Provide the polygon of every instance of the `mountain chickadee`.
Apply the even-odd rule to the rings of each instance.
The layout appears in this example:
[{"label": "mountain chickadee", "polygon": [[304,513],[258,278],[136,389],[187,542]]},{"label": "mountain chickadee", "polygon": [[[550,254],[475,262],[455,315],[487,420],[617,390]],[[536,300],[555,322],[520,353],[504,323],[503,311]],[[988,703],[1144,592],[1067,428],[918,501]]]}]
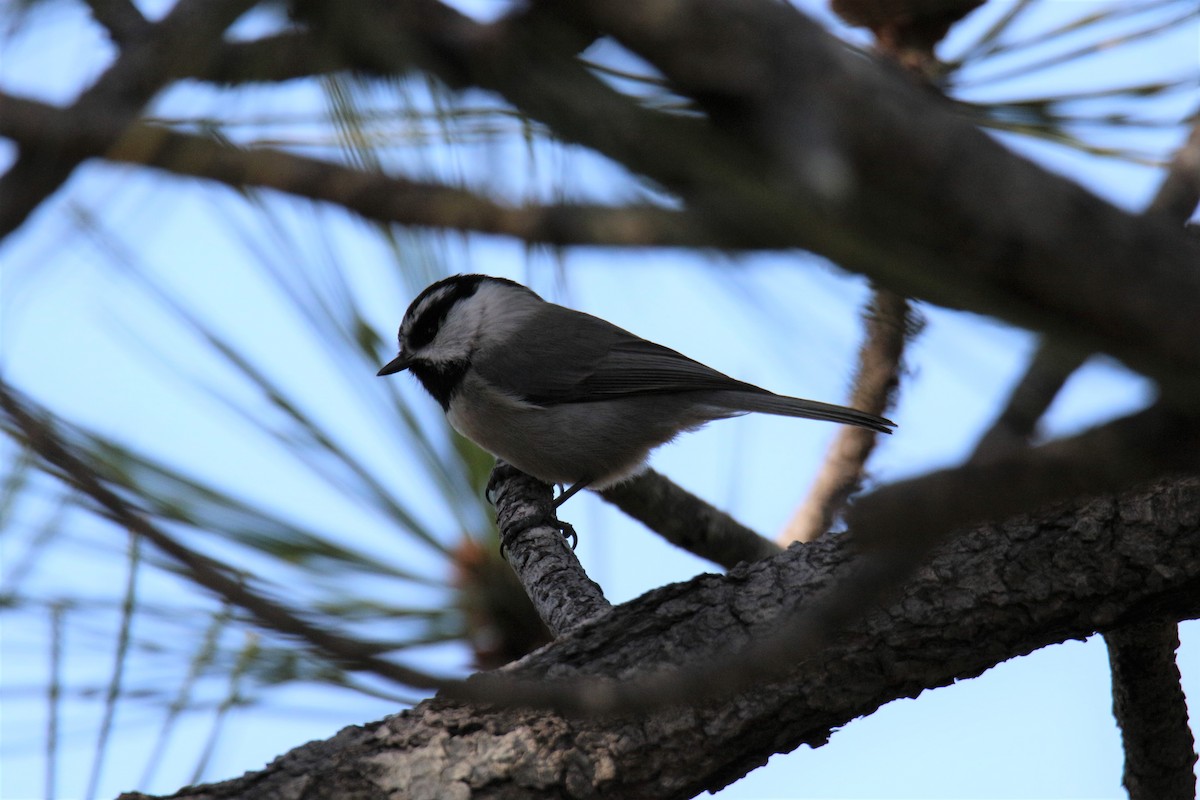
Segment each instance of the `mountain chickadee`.
[{"label": "mountain chickadee", "polygon": [[409,369],[442,407],[454,429],[484,449],[544,482],[570,486],[556,501],[557,506],[585,486],[600,490],[640,472],[651,450],[710,421],[755,412],[840,422],[890,434],[893,422],[865,412],[826,403],[778,395],[727,376],[666,347],[652,343],[599,318],[545,301],[527,287],[506,279],[474,274],[449,277],[430,285],[411,302],[398,331],[399,355],[377,372],[381,377]]}]

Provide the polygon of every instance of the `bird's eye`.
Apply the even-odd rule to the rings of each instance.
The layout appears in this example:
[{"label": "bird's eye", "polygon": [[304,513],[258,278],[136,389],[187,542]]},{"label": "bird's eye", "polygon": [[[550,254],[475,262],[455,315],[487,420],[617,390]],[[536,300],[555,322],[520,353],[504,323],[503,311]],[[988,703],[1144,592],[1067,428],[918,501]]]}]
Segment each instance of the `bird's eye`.
[{"label": "bird's eye", "polygon": [[432,342],[441,324],[441,318],[432,314],[426,313],[417,319],[410,332],[408,338],[409,345],[414,349],[420,349]]},{"label": "bird's eye", "polygon": [[419,350],[431,344],[438,334],[452,309],[461,302],[473,295],[478,287],[481,279],[473,280],[459,277],[434,284],[416,298],[406,315],[404,326],[408,326],[405,333],[403,326],[401,334],[410,351]]}]

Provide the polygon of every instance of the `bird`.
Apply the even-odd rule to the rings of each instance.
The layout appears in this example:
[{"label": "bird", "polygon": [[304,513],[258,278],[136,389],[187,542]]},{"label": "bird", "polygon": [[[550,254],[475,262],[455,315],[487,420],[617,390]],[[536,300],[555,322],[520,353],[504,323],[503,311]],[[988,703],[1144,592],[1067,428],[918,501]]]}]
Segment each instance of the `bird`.
[{"label": "bird", "polygon": [[883,417],[843,406],[781,395],[733,378],[665,346],[648,341],[601,318],[546,301],[528,287],[508,279],[479,274],[460,274],[436,281],[417,295],[406,311],[398,332],[399,354],[378,371],[379,377],[409,371],[440,405],[453,429],[485,450],[544,483],[566,487],[553,502],[556,508],[584,487],[600,491],[642,472],[652,450],[709,422],[753,412],[836,422],[890,434],[896,425]]}]

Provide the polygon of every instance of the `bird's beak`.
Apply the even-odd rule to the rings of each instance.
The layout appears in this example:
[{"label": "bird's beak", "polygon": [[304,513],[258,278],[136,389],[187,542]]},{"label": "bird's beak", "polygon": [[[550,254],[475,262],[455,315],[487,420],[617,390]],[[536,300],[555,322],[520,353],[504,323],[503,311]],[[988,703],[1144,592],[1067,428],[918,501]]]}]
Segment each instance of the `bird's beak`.
[{"label": "bird's beak", "polygon": [[404,354],[402,353],[382,367],[377,373],[377,376],[384,376],[393,374],[405,370],[410,366],[411,360]]}]

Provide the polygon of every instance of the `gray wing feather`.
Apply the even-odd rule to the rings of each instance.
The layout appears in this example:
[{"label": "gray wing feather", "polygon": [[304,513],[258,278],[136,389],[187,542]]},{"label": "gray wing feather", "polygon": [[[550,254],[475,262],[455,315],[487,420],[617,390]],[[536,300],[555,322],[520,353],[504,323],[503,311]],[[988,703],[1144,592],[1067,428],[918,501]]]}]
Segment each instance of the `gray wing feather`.
[{"label": "gray wing feather", "polygon": [[[754,385],[731,378],[676,351],[641,338],[598,317],[548,303],[529,318],[506,345],[481,351],[474,366],[488,382],[526,401],[540,405],[593,402],[624,396],[706,391],[705,403],[735,411],[758,412],[839,422],[889,432],[893,424],[881,417],[836,405],[777,395]],[[546,370],[545,364],[555,364],[553,371]]]},{"label": "gray wing feather", "polygon": [[[747,383],[738,381],[666,347],[641,338],[598,317],[548,303],[513,334],[507,345],[481,351],[474,364],[486,380],[532,403],[547,404],[587,402],[634,394],[667,393],[701,390],[723,390],[766,391]],[[547,370],[545,364],[555,364],[553,371]]]}]

